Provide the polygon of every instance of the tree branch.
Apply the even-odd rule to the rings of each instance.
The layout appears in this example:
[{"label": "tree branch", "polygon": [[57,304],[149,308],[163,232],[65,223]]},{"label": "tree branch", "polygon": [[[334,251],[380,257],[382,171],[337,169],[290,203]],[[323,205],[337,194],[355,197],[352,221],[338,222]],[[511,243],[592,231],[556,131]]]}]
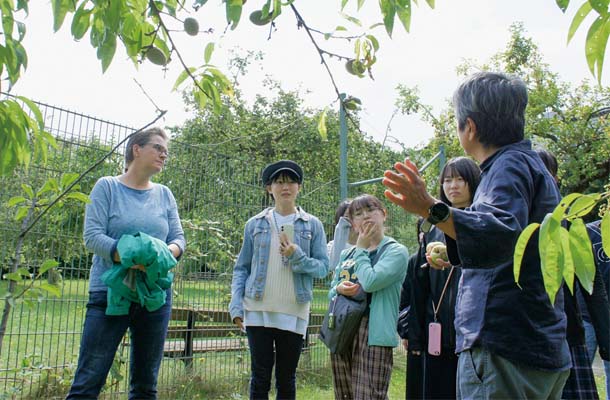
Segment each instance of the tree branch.
[{"label": "tree branch", "polygon": [[166,111],[162,111],[154,120],[128,135],[101,158],[86,170],[80,174],[78,178],[65,188],[61,194],[45,207],[43,211],[33,220],[31,224],[19,234],[18,239],[23,238],[48,211],[77,184],[88,174],[103,162],[119,148],[124,143],[135,134],[146,129],[155,123],[166,114]]},{"label": "tree branch", "polygon": [[[341,98],[340,91],[336,83],[333,75],[328,65],[324,56],[326,52],[320,48],[313,36],[310,29],[307,25],[304,20],[295,6],[291,2],[290,6],[297,19],[299,27],[303,27],[306,31],[307,34],[320,56],[321,62],[325,68],[328,74],[336,94],[339,101],[342,102]],[[344,107],[346,115],[351,122],[358,131],[363,134],[359,126],[354,119],[350,112],[341,104],[342,107]]]}]

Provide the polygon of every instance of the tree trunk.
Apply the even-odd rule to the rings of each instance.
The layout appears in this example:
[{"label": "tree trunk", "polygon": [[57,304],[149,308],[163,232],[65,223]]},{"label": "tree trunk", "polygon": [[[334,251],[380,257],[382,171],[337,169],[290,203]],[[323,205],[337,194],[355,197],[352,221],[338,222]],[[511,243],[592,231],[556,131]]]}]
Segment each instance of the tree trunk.
[{"label": "tree trunk", "polygon": [[[15,291],[16,285],[16,281],[10,279],[8,285],[8,290],[5,299],[4,309],[2,314],[2,318],[0,322],[0,356],[2,353],[3,343],[12,307],[11,299]],[[17,240],[14,260],[10,272],[15,272],[19,269],[21,260],[22,248],[25,237],[23,233],[27,227],[30,220],[34,213],[36,205],[36,201],[32,201],[31,205],[26,216],[23,221],[21,226],[21,230]]]}]

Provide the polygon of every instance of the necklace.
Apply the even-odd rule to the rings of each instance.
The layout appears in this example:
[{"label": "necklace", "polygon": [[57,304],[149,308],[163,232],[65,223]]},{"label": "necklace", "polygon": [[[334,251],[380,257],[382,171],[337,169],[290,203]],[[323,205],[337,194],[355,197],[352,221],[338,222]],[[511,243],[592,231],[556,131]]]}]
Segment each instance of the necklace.
[{"label": "necklace", "polygon": [[[278,238],[278,242],[279,241],[281,232],[276,217],[276,213],[275,208],[272,212],[272,216]],[[282,261],[282,263],[284,267],[288,267],[289,263],[287,256],[281,255]],[[291,215],[293,215],[291,223],[294,227],[294,223],[296,220],[296,212]]]}]

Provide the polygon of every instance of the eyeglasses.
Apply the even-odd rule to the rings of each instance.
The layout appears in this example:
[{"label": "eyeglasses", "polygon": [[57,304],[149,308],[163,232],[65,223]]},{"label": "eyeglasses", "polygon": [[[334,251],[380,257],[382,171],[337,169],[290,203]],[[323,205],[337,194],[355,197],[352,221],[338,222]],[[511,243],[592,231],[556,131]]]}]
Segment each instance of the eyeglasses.
[{"label": "eyeglasses", "polygon": [[372,213],[377,210],[379,210],[379,208],[375,207],[367,206],[353,212],[352,216],[355,220],[356,219],[364,218],[366,212],[367,215]]},{"label": "eyeglasses", "polygon": [[169,155],[168,149],[161,145],[156,143],[152,143],[151,146],[160,154],[164,154],[167,158]]}]

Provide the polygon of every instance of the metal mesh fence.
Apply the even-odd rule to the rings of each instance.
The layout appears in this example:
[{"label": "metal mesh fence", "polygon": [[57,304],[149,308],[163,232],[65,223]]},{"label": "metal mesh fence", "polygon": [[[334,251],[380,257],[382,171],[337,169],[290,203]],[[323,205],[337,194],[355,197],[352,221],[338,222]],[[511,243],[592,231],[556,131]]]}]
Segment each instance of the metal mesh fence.
[{"label": "metal mesh fence", "polygon": [[[189,246],[177,269],[173,290],[173,314],[159,377],[159,389],[161,398],[190,398],[189,391],[200,390],[210,394],[245,393],[249,375],[249,357],[244,336],[231,325],[227,312],[233,263],[240,248],[245,221],[270,202],[258,181],[262,165],[254,165],[246,159],[215,153],[202,146],[172,141],[170,147],[171,154],[164,171],[155,180],[171,188],[176,198]],[[46,273],[43,280],[61,281],[61,297],[44,296],[16,302],[11,311],[0,357],[0,397],[35,398],[63,398],[67,392],[74,374],[88,295],[88,276],[92,257],[83,246],[82,235],[84,204],[66,201],[47,214],[26,237],[23,246],[22,266],[34,275],[45,259],[57,260],[61,276]],[[0,179],[0,231],[3,239],[0,243],[0,257],[3,273],[8,272],[13,261],[20,224],[14,220],[16,208],[5,206],[10,198],[23,195],[23,184],[31,185],[35,193],[51,177],[60,182],[63,172],[83,172],[134,129],[44,104],[39,104],[49,130],[58,142],[57,149],[51,149],[46,163],[33,163],[28,170],[21,170]],[[311,327],[299,368],[299,373],[330,372],[328,352],[314,335],[327,305],[328,278],[316,282],[310,322]],[[323,221],[329,240],[332,233],[335,208],[339,201],[339,188],[336,182],[306,182],[298,202],[305,210],[317,216]],[[120,346],[104,390],[105,398],[122,397],[128,388],[129,339],[126,335]],[[413,250],[415,239],[413,221],[395,207],[388,207],[390,234]],[[118,152],[110,157],[80,183],[80,191],[88,194],[98,177],[118,174],[122,169],[122,154]],[[8,281],[1,280],[1,293],[7,294]],[[25,280],[24,284],[39,285],[44,282]]]}]

